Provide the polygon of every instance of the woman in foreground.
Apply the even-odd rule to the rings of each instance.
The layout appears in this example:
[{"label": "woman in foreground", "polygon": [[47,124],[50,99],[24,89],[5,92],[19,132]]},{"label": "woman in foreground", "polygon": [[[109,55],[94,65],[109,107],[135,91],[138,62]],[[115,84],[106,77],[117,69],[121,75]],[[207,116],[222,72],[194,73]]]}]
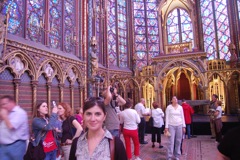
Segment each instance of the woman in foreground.
[{"label": "woman in foreground", "polygon": [[106,117],[105,105],[103,99],[93,97],[89,99],[84,103],[83,112],[83,117],[84,123],[87,128],[87,131],[77,139],[74,140],[71,149],[70,154],[70,158],[68,159],[75,160],[83,160],[81,159],[88,160],[92,159],[105,160],[127,160],[126,152],[123,144],[121,140],[117,137],[114,138],[108,130],[103,129],[103,123]]}]

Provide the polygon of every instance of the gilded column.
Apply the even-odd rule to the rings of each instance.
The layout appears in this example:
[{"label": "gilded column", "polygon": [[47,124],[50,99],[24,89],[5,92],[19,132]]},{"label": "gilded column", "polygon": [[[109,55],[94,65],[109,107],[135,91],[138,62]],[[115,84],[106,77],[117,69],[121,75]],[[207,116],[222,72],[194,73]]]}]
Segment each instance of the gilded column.
[{"label": "gilded column", "polygon": [[80,107],[83,107],[84,93],[84,86],[79,85],[81,86],[79,87],[80,95],[79,99],[80,97]]},{"label": "gilded column", "polygon": [[50,114],[51,109],[51,90],[52,82],[48,82],[47,85],[47,101],[49,108],[48,106],[49,112]]},{"label": "gilded column", "polygon": [[13,80],[14,84],[15,96],[15,97],[16,104],[18,104],[19,100],[19,86],[21,82],[21,79],[15,79]]},{"label": "gilded column", "polygon": [[[204,96],[203,99],[209,99],[210,95],[209,93],[209,89],[208,86],[204,86],[206,87],[203,87]],[[206,106],[204,106],[203,110],[205,115],[206,113],[207,115],[208,109],[208,105]]]},{"label": "gilded column", "polygon": [[37,104],[36,105],[37,101],[36,103],[37,99],[37,91],[38,81],[32,81],[32,92],[33,90],[32,95],[33,93],[32,98],[33,102],[32,100],[33,108],[32,106],[33,110],[33,113],[35,113],[35,109],[37,108],[35,108]]},{"label": "gilded column", "polygon": [[64,84],[62,83],[59,84],[60,94],[60,102],[63,102],[63,94]]},{"label": "gilded column", "polygon": [[70,86],[70,93],[71,95],[70,94],[71,101],[72,111],[74,111],[74,84],[73,84],[71,85]]}]

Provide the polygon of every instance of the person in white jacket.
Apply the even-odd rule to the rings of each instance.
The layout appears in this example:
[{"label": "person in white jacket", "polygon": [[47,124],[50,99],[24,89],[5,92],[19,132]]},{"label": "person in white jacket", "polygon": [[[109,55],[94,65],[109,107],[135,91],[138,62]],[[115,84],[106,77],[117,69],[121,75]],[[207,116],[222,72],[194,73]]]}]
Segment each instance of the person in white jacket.
[{"label": "person in white jacket", "polygon": [[140,145],[139,147],[138,130],[138,125],[140,122],[140,117],[136,111],[136,110],[130,108],[133,106],[133,101],[129,98],[128,98],[124,107],[125,107],[124,111],[123,111],[119,114],[120,118],[120,123],[123,124],[123,134],[125,142],[127,155],[128,159],[130,159],[132,158],[131,145],[131,139],[133,139],[135,160],[140,160],[139,155],[140,154],[139,151]]},{"label": "person in white jacket", "polygon": [[183,110],[182,106],[178,104],[178,100],[176,96],[173,96],[172,100],[172,104],[168,105],[165,113],[166,113],[165,132],[169,132],[171,136],[168,137],[168,148],[167,159],[172,159],[175,157],[176,160],[179,160],[181,153],[180,149],[182,137],[183,137],[183,132],[184,134],[186,130],[185,129],[186,126],[184,116]]},{"label": "person in white jacket", "polygon": [[162,126],[164,125],[164,121],[163,120],[164,114],[161,108],[159,108],[159,104],[157,102],[153,102],[152,104],[153,108],[151,111],[151,115],[153,118],[153,126],[151,132],[152,130],[152,147],[153,149],[155,147],[156,137],[157,134],[157,141],[159,144],[159,148],[163,148],[163,146],[161,144],[161,138]]}]

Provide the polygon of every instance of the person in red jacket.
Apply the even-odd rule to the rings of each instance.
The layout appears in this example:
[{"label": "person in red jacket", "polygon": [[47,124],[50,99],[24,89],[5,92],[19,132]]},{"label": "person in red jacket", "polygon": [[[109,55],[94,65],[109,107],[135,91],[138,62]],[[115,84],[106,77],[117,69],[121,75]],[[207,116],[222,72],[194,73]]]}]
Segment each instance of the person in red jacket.
[{"label": "person in red jacket", "polygon": [[192,138],[191,137],[191,128],[190,128],[192,121],[192,115],[194,112],[194,111],[190,105],[186,103],[186,101],[184,98],[182,101],[182,105],[184,113],[184,115],[186,126],[186,131],[188,132],[186,132],[188,136],[188,139]]}]

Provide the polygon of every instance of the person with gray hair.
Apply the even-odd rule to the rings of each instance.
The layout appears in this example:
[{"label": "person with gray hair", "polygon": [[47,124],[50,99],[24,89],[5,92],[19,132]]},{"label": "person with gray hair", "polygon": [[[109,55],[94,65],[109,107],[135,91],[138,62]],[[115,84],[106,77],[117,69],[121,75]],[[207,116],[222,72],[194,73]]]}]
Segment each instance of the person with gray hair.
[{"label": "person with gray hair", "polygon": [[215,127],[214,114],[216,110],[217,106],[216,101],[217,103],[218,97],[218,95],[214,94],[212,96],[212,102],[211,100],[208,113],[210,120],[210,122],[211,136],[212,134],[211,139],[215,139],[216,135],[215,131]]},{"label": "person with gray hair", "polygon": [[146,123],[144,116],[148,116],[149,114],[146,110],[144,106],[145,104],[145,99],[143,98],[141,98],[139,103],[135,105],[135,109],[139,115],[141,120],[142,121],[138,124],[138,128],[139,140],[140,144],[147,144],[148,142],[144,140],[145,133]]}]

